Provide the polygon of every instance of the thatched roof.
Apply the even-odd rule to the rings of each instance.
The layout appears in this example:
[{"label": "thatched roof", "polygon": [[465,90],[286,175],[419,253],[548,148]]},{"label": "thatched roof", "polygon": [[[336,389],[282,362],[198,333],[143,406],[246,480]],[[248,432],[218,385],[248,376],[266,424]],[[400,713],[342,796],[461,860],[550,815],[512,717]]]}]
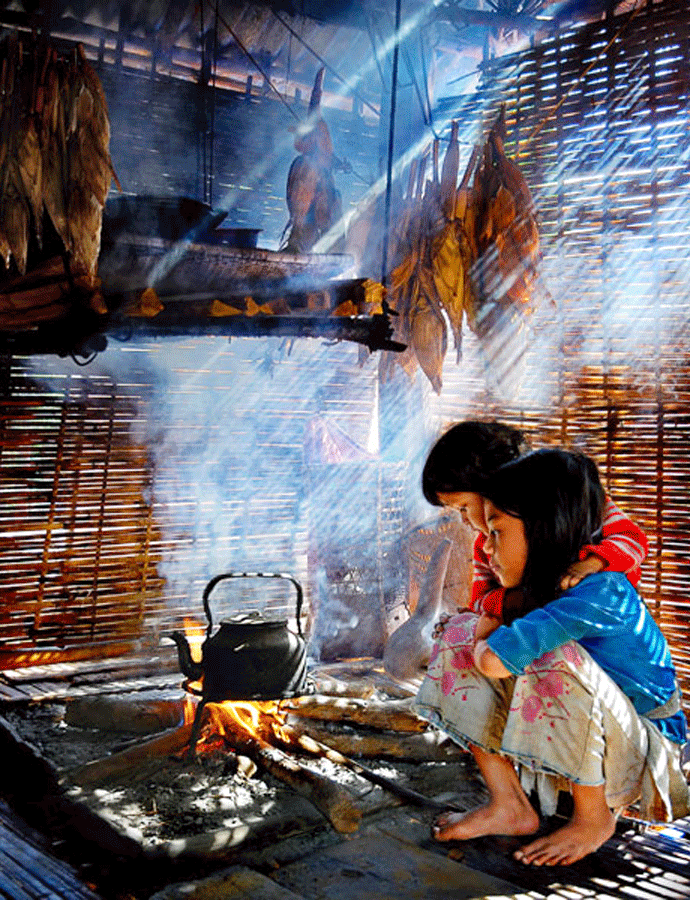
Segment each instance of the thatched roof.
[{"label": "thatched roof", "polygon": [[[114,0],[59,0],[49,3],[3,0],[0,23],[14,24],[20,22],[53,31],[57,23],[65,25],[76,22],[147,40],[157,38],[164,53],[179,45],[198,46],[204,33],[215,35],[224,53],[232,44],[270,64],[289,65],[298,72],[306,60],[311,68],[315,55],[333,59],[340,58],[349,72],[357,67],[364,55],[369,56],[375,43],[384,41],[395,28],[396,0],[367,0],[355,3],[351,0],[284,0],[243,3],[230,0],[201,4],[192,0],[158,0],[155,4],[137,0],[121,3]],[[553,23],[576,19],[598,18],[608,10],[621,5],[610,0],[571,0],[553,5],[547,0],[444,0],[439,4],[409,5],[403,10],[403,17],[414,17],[413,34],[423,29],[425,38],[433,44],[479,49],[485,46],[488,33],[512,31],[529,36]]]}]

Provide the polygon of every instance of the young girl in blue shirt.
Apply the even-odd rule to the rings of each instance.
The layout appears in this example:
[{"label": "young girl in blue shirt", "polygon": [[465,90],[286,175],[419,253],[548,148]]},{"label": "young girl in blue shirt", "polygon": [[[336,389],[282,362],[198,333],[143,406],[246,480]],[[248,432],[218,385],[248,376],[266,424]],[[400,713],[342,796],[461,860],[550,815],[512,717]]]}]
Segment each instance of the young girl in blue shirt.
[{"label": "young girl in blue shirt", "polygon": [[594,462],[582,454],[545,448],[508,463],[490,478],[484,489],[484,512],[489,531],[485,547],[493,574],[504,588],[519,588],[523,593],[525,615],[476,639],[477,614],[470,610],[450,620],[437,643],[415,702],[417,711],[472,752],[489,789],[489,803],[466,813],[445,812],[434,825],[437,840],[468,839],[491,834],[531,835],[539,828],[539,818],[527,795],[535,787],[545,816],[555,811],[558,790],[570,791],[574,809],[569,821],[552,833],[524,844],[514,855],[522,862],[537,865],[571,864],[597,849],[614,833],[617,815],[627,806],[638,802],[641,818],[666,822],[689,814],[690,793],[679,763],[687,728],[667,641],[625,575],[610,571],[590,575],[563,592],[560,579],[600,526],[605,497]]}]

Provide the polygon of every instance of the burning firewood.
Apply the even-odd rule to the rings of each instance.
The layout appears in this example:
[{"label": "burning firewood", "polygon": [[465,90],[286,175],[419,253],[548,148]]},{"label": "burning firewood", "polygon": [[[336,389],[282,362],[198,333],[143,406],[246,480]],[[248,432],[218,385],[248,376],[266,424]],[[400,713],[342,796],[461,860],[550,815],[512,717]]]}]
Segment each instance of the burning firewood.
[{"label": "burning firewood", "polygon": [[[262,704],[207,703],[203,709],[202,732],[207,739],[214,743],[221,737],[230,747],[230,753],[248,757],[274,777],[310,801],[328,820],[338,833],[352,833],[357,830],[362,813],[353,796],[348,790],[315,771],[301,764],[298,760],[272,744],[249,723],[253,714],[258,722]],[[193,723],[188,723],[135,746],[67,771],[61,779],[62,783],[84,787],[104,784],[117,780],[136,780],[138,770],[144,772],[157,759],[189,750],[193,734]],[[267,735],[271,733],[271,717],[266,714],[263,729]],[[237,707],[248,709],[248,719],[233,711]]]},{"label": "burning firewood", "polygon": [[447,809],[449,804],[442,804],[415,791],[376,772],[346,756],[331,746],[324,744],[303,732],[298,732],[288,726],[282,726],[281,735],[283,740],[297,745],[314,756],[323,757],[336,764],[341,765],[373,783],[383,788],[401,798],[418,806],[442,809]]},{"label": "burning firewood", "polygon": [[345,723],[353,723],[375,728],[411,733],[424,732],[429,725],[412,711],[409,699],[385,701],[318,695],[307,695],[281,701],[281,710],[307,718],[339,721]]},{"label": "burning firewood", "polygon": [[[447,760],[458,758],[454,748],[442,747],[438,734],[432,731],[411,711],[409,698],[383,701],[370,697],[366,699],[345,696],[307,695],[300,697],[273,701],[205,702],[198,706],[194,721],[108,756],[67,771],[62,778],[63,784],[91,787],[117,782],[134,782],[143,780],[161,758],[183,755],[190,759],[197,755],[222,752],[241,769],[240,760],[247,759],[309,801],[339,833],[348,834],[358,830],[363,810],[350,790],[302,762],[298,756],[305,753],[345,768],[407,802],[420,806],[435,807],[435,801],[391,780],[354,759],[352,755],[416,761]],[[334,723],[350,722],[366,726],[361,734],[356,728],[329,732],[323,721]],[[334,679],[324,678],[323,687]]]},{"label": "burning firewood", "polygon": [[293,757],[267,741],[251,726],[244,724],[241,716],[234,714],[240,706],[251,709],[259,704],[207,703],[205,710],[208,725],[212,733],[223,735],[235,750],[247,755],[272,775],[310,801],[328,820],[336,831],[345,834],[354,833],[358,828],[363,813],[348,790],[315,771],[303,765]]},{"label": "burning firewood", "polygon": [[[293,755],[283,752],[277,743],[291,750],[296,748],[345,768],[407,801],[419,806],[441,808],[435,801],[381,775],[301,730],[286,723],[278,704],[210,703],[206,706],[211,734],[223,734],[235,751],[239,750],[254,759],[273,775],[310,800],[329,820],[335,829],[342,833],[351,833],[357,829],[362,814],[349,791],[299,763]],[[257,708],[262,706],[267,714],[261,715]],[[262,734],[271,734],[267,740]]]},{"label": "burning firewood", "polygon": [[442,736],[440,732],[432,730],[418,734],[401,733],[397,731],[367,731],[351,728],[346,731],[332,727],[314,720],[304,720],[289,716],[286,723],[295,735],[305,735],[331,747],[345,755],[360,758],[398,760],[408,762],[449,761],[462,757],[463,753],[458,746]]}]

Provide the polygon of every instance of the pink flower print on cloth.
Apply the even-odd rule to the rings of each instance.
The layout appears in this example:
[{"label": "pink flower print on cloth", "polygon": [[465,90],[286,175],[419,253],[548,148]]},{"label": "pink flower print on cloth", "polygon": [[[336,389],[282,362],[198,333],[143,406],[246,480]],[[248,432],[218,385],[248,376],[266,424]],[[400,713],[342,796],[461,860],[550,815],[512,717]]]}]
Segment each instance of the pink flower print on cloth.
[{"label": "pink flower print on cloth", "polygon": [[568,669],[563,660],[575,667],[582,665],[583,661],[582,657],[575,642],[569,641],[555,651],[549,651],[544,654],[533,662],[530,668],[534,669],[553,668]]},{"label": "pink flower print on cloth", "polygon": [[460,671],[471,669],[474,667],[474,656],[472,648],[468,646],[462,646],[455,649],[451,662],[452,669],[453,668]]},{"label": "pink flower print on cloth", "polygon": [[583,659],[575,643],[571,642],[566,643],[562,648],[564,658],[574,666],[581,666],[583,663]]},{"label": "pink flower print on cloth", "polygon": [[444,633],[443,638],[446,643],[451,646],[465,643],[473,641],[474,637],[474,631],[466,625],[462,623],[455,623],[448,626]]},{"label": "pink flower print on cloth", "polygon": [[572,670],[583,664],[583,659],[575,643],[569,642],[554,651],[548,651],[527,668],[519,681],[513,700],[512,710],[519,711],[524,720],[531,723],[542,717],[553,720],[569,718],[569,713],[563,701],[570,692],[572,681],[575,676]]},{"label": "pink flower print on cloth", "polygon": [[539,678],[535,685],[535,692],[541,697],[557,697],[564,692],[564,686],[563,679],[560,673],[552,670],[547,672],[544,676]]},{"label": "pink flower print on cloth", "polygon": [[465,612],[455,616],[447,623],[442,635],[433,647],[427,670],[427,682],[435,682],[440,696],[447,697],[456,697],[463,701],[467,700],[467,691],[476,688],[476,682],[479,676],[474,663],[474,634],[478,617],[474,612]]},{"label": "pink flower print on cloth", "polygon": [[454,692],[456,674],[450,671],[447,671],[443,673],[441,681],[441,688],[442,692],[445,696],[449,696]]},{"label": "pink flower print on cloth", "polygon": [[540,668],[545,667],[555,661],[556,657],[553,651],[548,651],[539,658],[535,660],[532,664],[532,668]]},{"label": "pink flower print on cloth", "polygon": [[529,722],[534,722],[542,711],[543,705],[541,700],[537,696],[532,695],[525,700],[521,708],[522,718]]}]

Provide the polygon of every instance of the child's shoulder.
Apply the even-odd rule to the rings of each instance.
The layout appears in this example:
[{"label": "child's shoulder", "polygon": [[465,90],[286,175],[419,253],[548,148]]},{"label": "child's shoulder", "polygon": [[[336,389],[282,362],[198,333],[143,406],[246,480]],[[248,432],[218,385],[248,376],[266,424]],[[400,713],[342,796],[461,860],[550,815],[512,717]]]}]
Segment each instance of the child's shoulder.
[{"label": "child's shoulder", "polygon": [[578,599],[594,601],[601,606],[616,605],[625,600],[632,601],[639,600],[639,595],[628,579],[623,573],[612,570],[605,570],[600,572],[589,574],[576,585],[568,589],[564,594]]}]

